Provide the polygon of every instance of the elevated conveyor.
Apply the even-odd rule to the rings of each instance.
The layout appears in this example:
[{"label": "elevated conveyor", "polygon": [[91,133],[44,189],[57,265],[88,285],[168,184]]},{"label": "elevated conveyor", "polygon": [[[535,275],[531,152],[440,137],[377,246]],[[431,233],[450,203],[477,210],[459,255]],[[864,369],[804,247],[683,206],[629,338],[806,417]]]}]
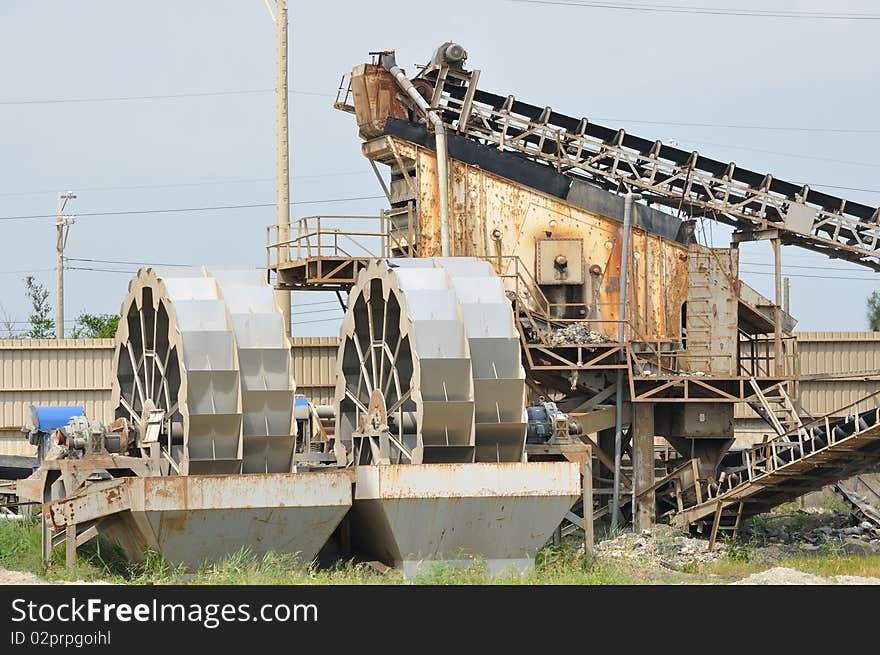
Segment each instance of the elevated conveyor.
[{"label": "elevated conveyor", "polygon": [[736,528],[742,519],[768,510],[775,506],[851,476],[880,460],[880,409],[876,408],[835,421],[824,418],[807,424],[801,429],[743,450],[730,452],[722,464],[723,480],[708,489],[708,498],[677,513],[670,522],[683,528],[712,518],[717,527],[727,518],[726,526]]},{"label": "elevated conveyor", "polygon": [[432,102],[450,133],[544,165],[554,172],[570,178],[566,184],[554,179],[552,193],[564,198],[577,193],[583,183],[621,194],[629,189],[641,193],[648,202],[667,205],[688,216],[709,218],[730,225],[746,236],[765,230],[778,230],[782,244],[796,245],[880,271],[880,209],[775,178],[772,174],[753,171],[663,143],[554,111],[550,106],[539,106],[517,100],[514,96],[491,93],[476,88],[480,71],[452,71],[445,67],[427,67],[420,77],[432,94]]}]

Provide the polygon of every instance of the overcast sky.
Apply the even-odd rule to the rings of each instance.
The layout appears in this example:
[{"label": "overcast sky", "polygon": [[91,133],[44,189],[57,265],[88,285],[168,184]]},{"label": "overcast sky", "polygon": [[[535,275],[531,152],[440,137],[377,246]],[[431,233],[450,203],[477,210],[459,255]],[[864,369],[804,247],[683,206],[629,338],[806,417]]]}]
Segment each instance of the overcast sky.
[{"label": "overcast sky", "polygon": [[[331,202],[325,200],[382,195],[361,150],[353,117],[331,108],[339,78],[375,50],[394,49],[411,75],[445,39],[458,41],[469,51],[469,66],[482,69],[481,87],[651,138],[670,139],[706,155],[876,206],[880,203],[877,46],[880,22],[657,13],[486,0],[457,4],[327,0],[291,3],[290,50],[292,197],[296,204],[291,214],[374,214],[384,205],[380,199]],[[156,0],[136,3],[101,0],[1,0],[0,5],[0,218],[54,213],[58,190],[77,192],[70,214],[274,202],[274,27],[262,0]],[[276,220],[273,207],[79,218],[70,233],[67,253],[70,258],[196,264],[264,264],[265,226]],[[788,247],[782,256],[792,279],[792,311],[806,330],[865,330],[864,301],[880,277],[866,269]],[[53,218],[0,221],[0,304],[15,321],[27,319],[22,278],[31,269],[54,293],[55,231]],[[126,273],[69,270],[66,279],[66,314],[118,312],[130,276]],[[323,294],[295,294],[295,334],[336,334],[339,313]],[[743,278],[765,294],[772,294],[771,257],[766,245],[746,244],[741,251]],[[760,8],[868,12],[880,10],[876,2],[777,2]],[[224,92],[253,93],[96,102],[27,102]],[[695,126],[699,124],[870,130],[863,133]],[[71,261],[70,266],[134,271],[137,266]],[[736,7],[734,0],[694,0],[693,7]],[[710,233],[715,246],[727,245],[723,230],[716,225]],[[689,123],[685,126],[651,124],[638,121]]]}]

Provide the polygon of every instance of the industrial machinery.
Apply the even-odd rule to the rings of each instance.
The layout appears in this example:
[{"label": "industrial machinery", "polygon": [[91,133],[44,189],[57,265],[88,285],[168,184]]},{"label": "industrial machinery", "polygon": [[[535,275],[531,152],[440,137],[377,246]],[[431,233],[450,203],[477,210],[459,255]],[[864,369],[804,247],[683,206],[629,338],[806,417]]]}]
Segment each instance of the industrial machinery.
[{"label": "industrial machinery", "polygon": [[[390,204],[372,232],[351,217],[306,217],[268,232],[268,263],[277,290],[351,290],[339,354],[337,438],[352,443],[360,461],[412,462],[435,456],[464,461],[485,457],[483,434],[521,434],[517,422],[530,422],[525,452],[530,462],[552,457],[552,440],[541,437],[562,413],[576,426],[577,441],[592,447],[593,506],[571,520],[585,528],[590,516],[649,523],[661,517],[700,528],[708,520],[715,532],[732,511],[737,521],[767,504],[751,501],[757,472],[734,471],[727,454],[734,440],[733,413],[736,403],[748,404],[771,425],[776,436],[767,444],[730,455],[762,462],[762,474],[780,469],[774,480],[777,500],[795,497],[877,453],[876,415],[846,434],[850,442],[822,441],[797,402],[795,320],[781,308],[780,246],[800,246],[880,270],[878,210],[662,143],[480,88],[480,71],[469,67],[465,48],[447,41],[413,77],[398,65],[393,51],[378,52],[344,78],[334,106],[355,116],[362,147]],[[436,288],[469,289],[459,317],[466,323],[472,363],[478,351],[497,358],[492,338],[475,348],[470,307],[509,307],[524,372],[530,418],[522,419],[519,376],[497,370],[491,394],[474,371],[468,376],[454,303],[431,301]],[[740,243],[768,239],[775,254],[776,294],[768,299],[738,278]],[[442,278],[437,269],[458,262],[482,262],[491,285],[453,283],[407,281],[423,268]],[[734,228],[730,247],[707,247],[695,239],[697,222],[718,221]],[[404,303],[414,308],[399,333],[384,334],[375,317],[404,315]],[[517,455],[512,439],[494,444],[497,462]],[[396,388],[388,369],[413,380],[412,394]],[[789,449],[790,459],[769,458],[762,449]],[[658,460],[654,439],[671,445]],[[477,408],[475,430],[470,431],[471,401]],[[436,400],[448,400],[447,411],[435,411]],[[414,347],[414,333],[428,334]],[[398,343],[406,356],[396,360]],[[791,473],[791,484],[777,483]],[[362,246],[372,236],[373,250]]]},{"label": "industrial machinery", "polygon": [[[19,495],[44,504],[44,562],[55,543],[66,542],[69,563],[79,545],[98,534],[116,541],[135,562],[152,549],[174,564],[195,568],[247,547],[257,555],[272,550],[296,553],[307,563],[315,558],[345,518],[338,547],[401,567],[408,576],[439,560],[468,563],[475,555],[485,559],[490,571],[525,570],[581,491],[577,466],[566,462],[524,463],[524,380],[510,308],[490,267],[480,260],[412,260],[411,275],[387,275],[384,288],[379,265],[354,302],[365,314],[351,324],[340,389],[350,388],[351,405],[341,415],[359,427],[356,438],[339,439],[327,421],[329,408],[296,402],[291,349],[273,291],[256,268],[142,269],[130,283],[116,336],[112,397],[114,416],[109,423],[82,416],[82,410],[52,413],[52,428],[34,432],[43,443],[38,470],[18,485]],[[500,305],[490,309],[467,305],[470,284],[494,289]],[[458,411],[460,431],[439,434],[437,412]],[[439,333],[429,318],[445,310],[450,320]],[[500,404],[511,384],[517,393],[501,412]],[[432,306],[423,304],[433,284]],[[435,396],[443,386],[449,391],[446,399]],[[444,370],[464,377],[445,380]],[[372,415],[359,413],[367,402]]]},{"label": "industrial machinery", "polygon": [[[577,527],[589,544],[595,519],[646,525],[661,518],[685,527],[737,530],[742,518],[874,464],[880,456],[880,416],[875,409],[838,422],[808,416],[797,403],[795,320],[781,308],[780,246],[794,244],[880,270],[878,210],[664,144],[482,90],[464,47],[447,41],[410,77],[387,50],[353,69],[334,106],[355,116],[363,148],[390,205],[379,217],[305,217],[267,230],[267,277],[276,290],[330,290],[348,295],[340,336],[333,409],[296,408],[290,346],[272,290],[259,270],[212,268],[139,271],[123,303],[114,364],[113,417],[74,418],[55,433],[60,452],[19,485],[20,494],[44,503],[45,524],[62,532],[44,537],[44,559],[53,543],[65,540],[70,558],[78,544],[98,533],[115,538],[135,560],[151,547],[173,562],[194,566],[248,545],[257,553],[278,548],[312,560],[336,530],[339,546],[415,573],[436,560],[459,563],[482,557],[491,571],[528,568],[549,536]],[[766,298],[739,279],[739,244],[767,238],[775,252],[776,297]],[[732,450],[734,405],[749,404],[776,433],[762,444]],[[695,225],[709,219],[734,227],[729,248],[697,243]]]}]

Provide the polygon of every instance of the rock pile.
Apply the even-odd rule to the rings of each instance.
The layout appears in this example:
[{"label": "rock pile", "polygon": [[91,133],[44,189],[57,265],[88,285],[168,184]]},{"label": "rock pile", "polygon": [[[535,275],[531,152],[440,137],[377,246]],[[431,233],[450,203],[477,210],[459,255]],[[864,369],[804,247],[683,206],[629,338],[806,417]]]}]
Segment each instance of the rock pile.
[{"label": "rock pile", "polygon": [[726,545],[718,542],[713,550],[709,550],[709,540],[691,538],[671,526],[657,525],[650,529],[643,530],[639,533],[625,533],[615,538],[602,541],[595,546],[596,555],[652,562],[668,568],[680,569],[687,565],[710,562],[724,557],[726,553]]},{"label": "rock pile", "polygon": [[590,329],[587,323],[583,322],[574,322],[562,328],[555,328],[551,330],[548,339],[549,345],[553,346],[566,345],[576,345],[606,343],[612,340],[599,333]]},{"label": "rock pile", "polygon": [[816,514],[808,512],[800,512],[793,514],[770,515],[764,519],[744,528],[741,536],[758,544],[797,545],[800,550],[809,552],[825,547],[838,548],[845,553],[858,554],[880,554],[880,528],[868,521],[863,521],[854,525],[850,514],[843,512]]}]

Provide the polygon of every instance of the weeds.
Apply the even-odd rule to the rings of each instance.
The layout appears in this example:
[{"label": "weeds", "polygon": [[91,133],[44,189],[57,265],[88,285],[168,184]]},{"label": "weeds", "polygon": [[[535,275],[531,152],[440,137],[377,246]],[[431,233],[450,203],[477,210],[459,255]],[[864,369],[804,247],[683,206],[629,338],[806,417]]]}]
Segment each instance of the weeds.
[{"label": "weeds", "polygon": [[814,555],[793,557],[769,563],[757,561],[755,540],[727,543],[727,557],[708,564],[685,564],[676,572],[634,561],[582,554],[576,541],[567,541],[559,546],[547,546],[538,552],[534,570],[522,574],[513,571],[491,576],[485,561],[461,555],[462,567],[440,562],[431,565],[425,573],[405,581],[399,570],[380,572],[367,563],[340,561],[327,568],[304,562],[294,554],[269,553],[258,556],[245,547],[217,562],[205,562],[193,572],[186,572],[182,566],[172,566],[154,551],[146,551],[140,564],[130,563],[118,548],[96,539],[78,550],[76,572],[70,574],[65,567],[63,548],[54,549],[50,571],[43,572],[40,559],[40,529],[37,523],[0,521],[0,567],[12,570],[28,571],[51,580],[79,579],[134,584],[251,584],[255,585],[368,584],[482,585],[487,584],[608,585],[717,582],[754,573],[776,565],[824,576],[851,575],[880,577],[880,555],[847,555],[838,542],[826,541]]}]

